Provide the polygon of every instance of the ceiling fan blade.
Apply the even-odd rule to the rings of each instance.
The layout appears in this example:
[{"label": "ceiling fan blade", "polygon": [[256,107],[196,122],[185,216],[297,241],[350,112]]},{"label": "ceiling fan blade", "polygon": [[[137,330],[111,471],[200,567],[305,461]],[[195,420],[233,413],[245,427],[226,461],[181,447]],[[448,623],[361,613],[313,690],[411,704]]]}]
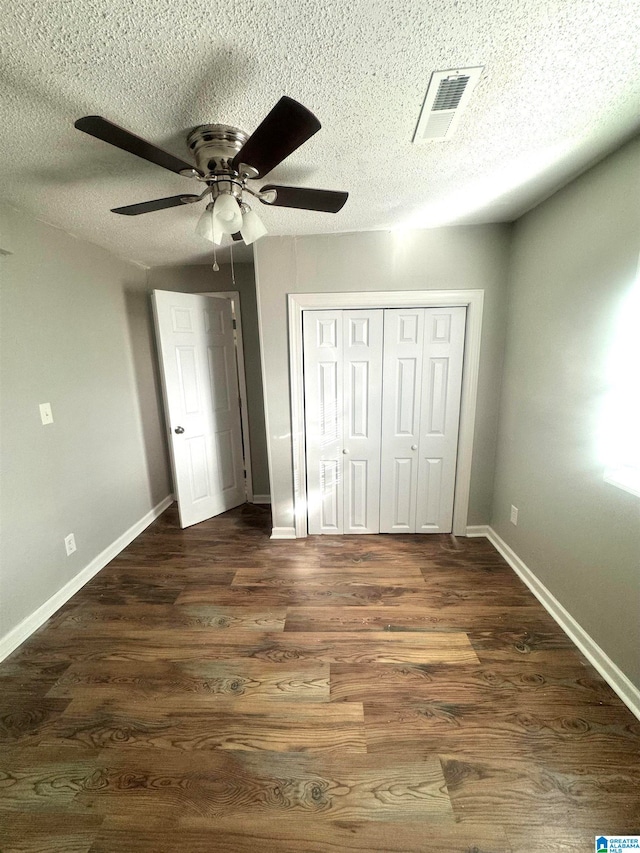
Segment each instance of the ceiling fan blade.
[{"label": "ceiling fan blade", "polygon": [[232,165],[235,170],[243,163],[256,169],[258,173],[257,177],[263,177],[311,137],[321,128],[321,124],[311,111],[290,97],[283,96],[252,134],[234,158]]},{"label": "ceiling fan blade", "polygon": [[176,173],[186,170],[197,171],[192,164],[188,163],[141,138],[99,116],[86,116],[77,120],[73,125],[78,129],[98,139],[102,140],[139,157]]},{"label": "ceiling fan blade", "polygon": [[179,195],[178,196],[168,197],[131,205],[112,209],[111,212],[128,216],[132,216],[192,203],[201,199],[199,195]]},{"label": "ceiling fan blade", "polygon": [[348,198],[348,192],[324,190],[318,189],[272,185],[267,185],[261,188],[261,193],[275,191],[277,197],[272,201],[260,199],[265,205],[280,206],[324,212],[336,213],[341,210]]}]

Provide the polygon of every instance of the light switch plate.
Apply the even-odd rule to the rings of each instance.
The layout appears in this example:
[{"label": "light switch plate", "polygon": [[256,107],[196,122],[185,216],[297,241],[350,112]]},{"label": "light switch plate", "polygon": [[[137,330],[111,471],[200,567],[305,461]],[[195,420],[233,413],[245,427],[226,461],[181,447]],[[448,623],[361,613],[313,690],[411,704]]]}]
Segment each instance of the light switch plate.
[{"label": "light switch plate", "polygon": [[52,411],[50,403],[42,403],[39,405],[41,420],[43,425],[45,425],[53,423],[53,418]]}]

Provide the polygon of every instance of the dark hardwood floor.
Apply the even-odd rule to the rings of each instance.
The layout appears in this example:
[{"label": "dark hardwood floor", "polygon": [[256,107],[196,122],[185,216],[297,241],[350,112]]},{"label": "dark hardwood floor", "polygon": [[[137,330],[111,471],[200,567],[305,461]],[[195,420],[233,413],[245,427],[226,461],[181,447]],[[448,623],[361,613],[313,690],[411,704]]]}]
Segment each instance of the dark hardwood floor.
[{"label": "dark hardwood floor", "polygon": [[270,541],[267,508],[246,506],[182,532],[172,507],[0,667],[0,851],[60,851],[64,853],[341,853],[559,853],[593,851],[595,834],[640,833],[640,725],[486,540],[433,536],[312,537],[296,541]]}]

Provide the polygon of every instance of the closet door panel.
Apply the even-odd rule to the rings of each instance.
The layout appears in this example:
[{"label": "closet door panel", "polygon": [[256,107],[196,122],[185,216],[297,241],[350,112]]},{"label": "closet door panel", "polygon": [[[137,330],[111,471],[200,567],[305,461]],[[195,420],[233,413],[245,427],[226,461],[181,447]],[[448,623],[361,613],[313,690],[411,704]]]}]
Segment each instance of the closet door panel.
[{"label": "closet door panel", "polygon": [[342,444],[343,416],[342,319],[340,311],[304,312],[303,319],[305,407],[307,464],[308,526],[309,534],[330,533],[337,534],[343,532]]},{"label": "closet door panel", "polygon": [[466,311],[464,307],[425,309],[422,403],[421,403],[416,533],[450,533],[452,526],[464,346]]},{"label": "closet door panel", "polygon": [[415,518],[418,470],[424,326],[424,309],[387,309],[384,314],[383,381],[381,471],[380,532],[415,532]]},{"label": "closet door panel", "polygon": [[452,526],[466,314],[465,308],[305,311],[303,323],[307,459],[309,533],[450,533]]},{"label": "closet door panel", "polygon": [[343,310],[342,356],[344,407],[343,431],[344,509],[343,533],[379,533],[380,472],[381,415],[382,399],[382,362],[383,310]]}]

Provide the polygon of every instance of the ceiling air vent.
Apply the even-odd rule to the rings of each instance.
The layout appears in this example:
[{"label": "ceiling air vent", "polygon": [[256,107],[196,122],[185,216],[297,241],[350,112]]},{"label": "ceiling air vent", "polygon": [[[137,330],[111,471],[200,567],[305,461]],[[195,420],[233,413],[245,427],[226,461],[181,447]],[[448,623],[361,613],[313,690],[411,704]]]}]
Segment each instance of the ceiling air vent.
[{"label": "ceiling air vent", "polygon": [[452,136],[474,88],[480,77],[483,67],[470,68],[433,72],[423,105],[413,141],[415,143],[447,140]]}]

